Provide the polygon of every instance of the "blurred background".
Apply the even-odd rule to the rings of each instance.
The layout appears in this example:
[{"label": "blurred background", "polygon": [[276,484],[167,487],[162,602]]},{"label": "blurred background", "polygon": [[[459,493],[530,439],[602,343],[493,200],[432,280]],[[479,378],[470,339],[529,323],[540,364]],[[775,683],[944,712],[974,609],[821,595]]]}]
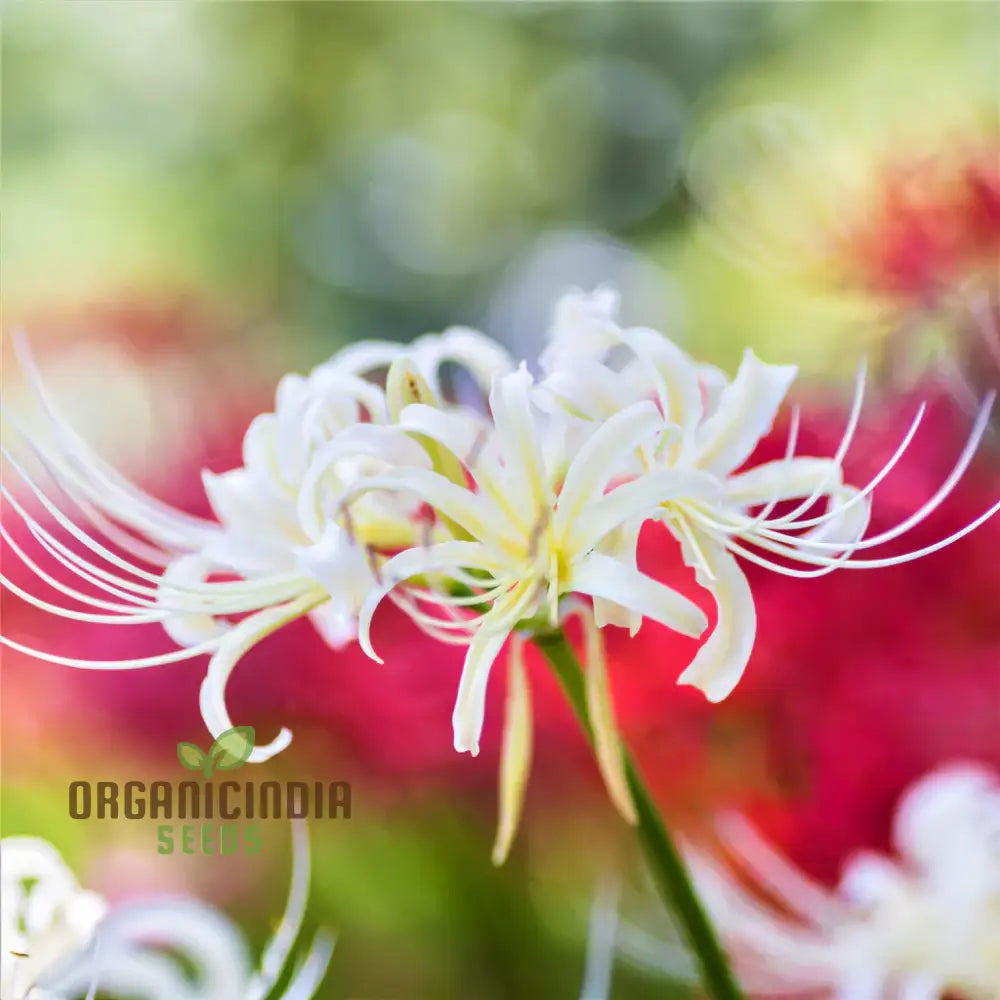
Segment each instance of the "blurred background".
[{"label": "blurred background", "polygon": [[[9,335],[26,331],[54,396],[100,453],[164,500],[204,512],[198,470],[234,467],[247,420],[272,406],[275,382],[361,337],[403,339],[458,323],[482,328],[531,361],[542,347],[554,299],[568,287],[617,286],[624,320],[665,330],[701,358],[733,369],[743,349],[803,368],[803,446],[835,452],[856,365],[868,357],[876,383],[849,468],[864,481],[893,450],[922,398],[934,416],[886,487],[875,520],[898,521],[935,490],[963,445],[976,400],[1000,381],[1000,7],[986,3],[200,4],[86,3],[6,6],[2,40],[4,396],[15,410],[21,393]],[[490,867],[499,712],[475,761],[453,754],[448,723],[460,659],[395,621],[391,667],[377,668],[355,649],[336,655],[303,625],[261,645],[233,677],[233,716],[266,732],[286,721],[297,734],[291,750],[266,766],[267,775],[352,781],[353,818],[316,827],[313,919],[341,932],[324,997],[484,1000],[579,996],[590,902],[610,871],[633,872],[636,862],[554,683],[533,663],[539,714],[536,759],[522,833],[504,870]],[[692,647],[647,625],[636,640],[609,639],[617,710],[666,813],[693,837],[717,809],[740,806],[815,876],[832,881],[850,850],[885,844],[893,805],[906,784],[946,758],[975,758],[1000,768],[1000,535],[992,522],[977,535],[918,564],[809,584],[753,574],[762,629],[744,686],[719,708],[673,685]],[[156,855],[151,826],[68,820],[67,781],[176,776],[175,742],[200,739],[198,662],[110,676],[49,666],[3,653],[3,833],[44,835],[62,849],[85,884],[117,898],[159,889],[194,892],[228,909],[261,941],[281,908],[287,856],[282,835],[256,861]],[[159,636],[56,625],[4,594],[4,630],[23,641],[100,657],[163,649]],[[998,495],[1000,454],[994,429],[964,483],[926,533],[929,541],[975,517]],[[674,981],[621,962],[613,997],[687,996],[682,960]],[[649,542],[643,559],[660,568],[677,557]]]}]

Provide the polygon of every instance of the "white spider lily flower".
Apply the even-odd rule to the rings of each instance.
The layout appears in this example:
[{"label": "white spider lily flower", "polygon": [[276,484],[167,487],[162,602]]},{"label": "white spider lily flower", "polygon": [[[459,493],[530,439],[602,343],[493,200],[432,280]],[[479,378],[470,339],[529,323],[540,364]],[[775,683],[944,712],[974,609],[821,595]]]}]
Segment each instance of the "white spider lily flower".
[{"label": "white spider lily flower", "polygon": [[41,976],[87,946],[108,908],[104,899],[95,893],[83,890],[56,850],[46,841],[30,837],[9,837],[0,841],[0,924],[2,943],[0,954],[0,996],[5,1000],[24,1000],[37,995],[33,989]]},{"label": "white spider lily flower", "polygon": [[[99,896],[81,890],[51,844],[35,838],[9,838],[2,841],[4,868],[4,957],[3,1000],[73,1000],[96,995],[148,1000],[311,1000],[322,983],[332,953],[333,939],[321,932],[303,949],[281,994],[271,993],[288,966],[306,911],[309,881],[308,835],[303,823],[293,824],[293,870],[285,912],[255,971],[246,941],[238,927],[225,914],[193,898],[168,898],[131,902],[111,909]],[[8,942],[17,946],[17,955],[8,954]],[[74,933],[66,934],[71,921]]]},{"label": "white spider lily flower", "polygon": [[[49,654],[2,637],[9,646],[56,663],[87,668],[141,668],[212,653],[201,695],[203,715],[215,736],[233,726],[225,704],[225,684],[242,653],[284,624],[306,614],[334,649],[354,640],[362,601],[375,582],[374,548],[404,548],[424,539],[427,531],[418,518],[420,499],[372,494],[346,512],[329,505],[347,486],[400,465],[433,467],[433,459],[419,442],[391,425],[393,415],[414,399],[438,402],[440,368],[448,362],[466,366],[480,386],[487,384],[490,372],[512,367],[506,352],[474,330],[456,329],[406,345],[355,343],[306,376],[288,375],[279,382],[274,412],[255,417],[243,438],[243,466],[223,474],[204,473],[204,486],[216,519],[197,518],[167,506],[130,484],[91,451],[56,410],[23,343],[19,345],[23,366],[46,419],[42,441],[7,418],[68,502],[56,503],[5,447],[4,454],[27,488],[27,501],[2,484],[3,497],[41,548],[91,589],[83,591],[47,573],[2,525],[5,545],[43,582],[71,601],[68,605],[43,598],[2,576],[3,586],[46,612],[84,622],[129,625],[159,623],[183,649],[128,661],[91,661]],[[264,761],[289,745],[291,733],[284,728],[275,739],[254,749],[250,762]],[[363,377],[384,366],[390,367],[387,390]],[[247,615],[236,627],[230,617]]]},{"label": "white spider lily flower", "polygon": [[[475,438],[472,425],[459,415],[418,404],[407,407],[400,416],[400,426],[436,442],[463,463],[469,480],[461,484],[433,470],[411,468],[368,480],[360,489],[412,492],[460,531],[455,537],[394,555],[381,568],[381,583],[367,598],[361,615],[359,637],[365,651],[377,659],[368,633],[375,610],[388,594],[403,602],[416,622],[434,636],[468,646],[453,719],[455,748],[478,753],[489,670],[511,632],[537,618],[542,627],[559,627],[561,599],[572,593],[602,599],[690,636],[699,636],[708,623],[701,609],[680,594],[636,570],[634,563],[599,550],[620,529],[648,515],[673,496],[698,497],[712,503],[715,484],[711,477],[699,471],[664,469],[621,485],[615,484],[619,456],[664,435],[662,418],[652,401],[637,402],[598,425],[568,462],[547,460],[539,441],[543,424],[532,402],[533,378],[524,368],[495,378],[489,399],[493,428],[487,439]],[[423,579],[396,594],[396,589],[418,577]],[[422,603],[436,607],[436,612],[421,610]]]},{"label": "white spider lily flower", "polygon": [[733,816],[720,823],[720,835],[743,877],[703,853],[693,855],[695,878],[710,913],[730,948],[746,989],[758,996],[805,995],[852,1000],[938,1000],[955,994],[972,1000],[1000,997],[1000,779],[976,765],[949,765],[915,783],[900,802],[894,825],[895,859],[862,853],[849,860],[837,890],[828,889],[805,876],[773,850],[746,821]]},{"label": "white spider lily flower", "polygon": [[[867,537],[872,494],[903,456],[924,417],[922,406],[893,456],[863,489],[844,483],[842,465],[860,420],[865,380],[861,370],[846,430],[833,458],[797,457],[797,412],[793,417],[785,458],[745,467],[761,438],[770,431],[798,369],[763,363],[748,349],[734,379],[728,380],[718,369],[698,364],[664,334],[645,328],[618,329],[612,318],[613,300],[594,295],[604,308],[598,325],[591,317],[587,329],[600,325],[601,336],[585,335],[573,355],[560,321],[553,325],[560,350],[545,358],[547,365],[566,357],[565,364],[548,369],[534,396],[546,413],[557,413],[576,427],[599,424],[639,400],[656,400],[666,434],[640,443],[626,469],[638,476],[656,468],[707,474],[718,486],[712,496],[664,497],[662,519],[681,544],[685,563],[694,568],[698,582],[713,594],[718,610],[717,626],[678,681],[698,686],[712,702],[724,699],[738,683],[749,658],[757,631],[753,595],[736,556],[794,577],[819,576],[839,568],[873,568],[906,562],[935,551],[966,535],[1000,510],[1000,501],[962,529],[924,548],[882,558],[861,558],[858,554],[901,536],[933,512],[945,500],[970,463],[986,428],[994,395],[986,397],[956,465],[938,491],[912,515],[890,529]],[[636,619],[596,607],[599,622],[637,627]],[[795,509],[775,515],[777,506],[792,501]],[[629,358],[613,365],[615,349]],[[825,506],[823,513],[813,513],[817,503]]]}]

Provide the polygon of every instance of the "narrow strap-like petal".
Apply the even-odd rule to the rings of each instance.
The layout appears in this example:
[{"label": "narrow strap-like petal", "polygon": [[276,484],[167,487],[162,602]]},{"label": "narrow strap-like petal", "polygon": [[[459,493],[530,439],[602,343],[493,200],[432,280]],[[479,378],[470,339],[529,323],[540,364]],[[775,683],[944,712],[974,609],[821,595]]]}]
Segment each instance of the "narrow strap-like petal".
[{"label": "narrow strap-like petal", "polygon": [[770,429],[797,371],[795,366],[772,365],[761,362],[751,350],[747,350],[734,381],[722,391],[716,410],[702,423],[697,435],[697,462],[700,467],[725,476],[740,466],[750,455],[760,440]]},{"label": "narrow strap-like petal", "polygon": [[574,572],[572,584],[575,591],[590,596],[608,599],[685,635],[697,637],[707,628],[708,619],[698,606],[675,590],[612,558],[599,553],[591,553]]},{"label": "narrow strap-like petal", "polygon": [[[306,614],[325,599],[323,592],[312,591],[288,603],[263,610],[250,616],[231,629],[221,641],[209,664],[208,669],[200,690],[200,705],[204,722],[215,738],[233,727],[225,702],[225,689],[229,678],[239,659],[258,642],[286,624]],[[264,761],[285,749],[291,741],[292,733],[284,727],[275,739],[267,744],[255,747],[248,757],[248,762],[255,763]]]},{"label": "narrow strap-like petal", "polygon": [[464,663],[453,715],[454,745],[457,751],[477,756],[484,718],[487,683],[492,665],[518,620],[524,615],[534,598],[534,587],[529,583],[522,583],[494,603],[490,612],[483,617],[480,627],[469,646]]},{"label": "narrow strap-like petal", "polygon": [[637,825],[638,819],[634,803],[628,787],[623,750],[612,703],[603,639],[589,609],[582,609],[580,617],[583,623],[586,649],[585,676],[585,690],[587,709],[593,732],[595,756],[610,799],[621,816],[631,825]]},{"label": "narrow strap-like petal", "polygon": [[640,402],[613,416],[599,426],[585,442],[571,462],[559,495],[555,521],[555,531],[562,533],[581,520],[585,507],[600,498],[621,467],[622,460],[636,447],[653,436],[662,426],[662,418],[652,402]]},{"label": "narrow strap-like petal", "polygon": [[686,564],[695,568],[698,583],[713,593],[718,612],[715,628],[692,662],[678,678],[678,683],[694,685],[704,692],[709,701],[719,702],[729,695],[742,676],[754,644],[756,632],[756,612],[752,593],[745,575],[734,557],[710,536],[695,529],[693,537],[681,537]]},{"label": "narrow strap-like petal", "polygon": [[519,825],[523,807],[525,792],[531,766],[533,737],[531,695],[523,656],[526,639],[517,632],[512,634],[508,671],[508,682],[502,743],[499,788],[499,821],[491,858],[496,866],[503,864],[508,855]]}]

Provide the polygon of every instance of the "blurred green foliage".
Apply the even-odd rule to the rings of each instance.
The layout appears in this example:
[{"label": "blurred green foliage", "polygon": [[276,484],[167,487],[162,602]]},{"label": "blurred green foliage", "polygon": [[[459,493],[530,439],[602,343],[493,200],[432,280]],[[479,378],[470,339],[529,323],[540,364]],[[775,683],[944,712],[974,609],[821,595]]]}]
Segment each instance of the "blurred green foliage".
[{"label": "blurred green foliage", "polygon": [[702,94],[723,73],[767,47],[807,14],[754,4],[411,4],[289,3],[189,5],[91,2],[68,5],[17,5],[4,12],[4,284],[12,313],[53,301],[161,295],[184,289],[232,302],[250,325],[276,320],[288,331],[336,342],[362,335],[412,336],[416,331],[479,317],[504,271],[546,229],[600,230],[617,239],[641,241],[675,226],[688,210],[676,184],[684,130]]}]

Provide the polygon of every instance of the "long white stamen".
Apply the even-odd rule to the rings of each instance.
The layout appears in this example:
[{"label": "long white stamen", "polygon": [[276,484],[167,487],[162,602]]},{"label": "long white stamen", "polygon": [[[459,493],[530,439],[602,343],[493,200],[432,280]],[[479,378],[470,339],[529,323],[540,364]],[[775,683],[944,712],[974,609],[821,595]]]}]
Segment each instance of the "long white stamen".
[{"label": "long white stamen", "polygon": [[97,624],[119,624],[123,625],[146,624],[160,621],[169,616],[169,612],[153,612],[129,614],[101,614],[78,611],[53,604],[25,590],[5,576],[0,572],[0,585],[14,593],[35,607],[60,617]]},{"label": "long white stamen", "polygon": [[25,654],[54,664],[87,669],[134,669],[157,666],[169,663],[173,663],[215,652],[219,643],[218,639],[187,648],[155,656],[122,660],[89,660],[62,656],[28,647],[0,633],[0,643],[12,649]]},{"label": "long white stamen", "polygon": [[[991,392],[986,398],[978,414],[972,431],[963,450],[952,471],[933,496],[909,517],[891,529],[863,540],[856,546],[860,549],[867,549],[897,538],[925,519],[947,499],[964,474],[974,456],[987,425],[996,393]],[[796,543],[816,549],[830,551],[839,550],[842,546],[835,543],[803,538]]]},{"label": "long white stamen", "polygon": [[[860,421],[867,378],[867,362],[862,360],[856,379],[854,395],[847,425],[832,461],[831,470],[840,468],[848,452]],[[828,477],[825,481],[821,481],[801,504],[788,514],[772,523],[775,527],[794,521],[820,499],[829,487],[832,480]]]},{"label": "long white stamen", "polygon": [[336,941],[334,936],[324,933],[318,933],[313,939],[305,957],[294,969],[291,980],[277,1000],[313,1000],[322,982],[330,962]]},{"label": "long white stamen", "polygon": [[[80,576],[99,586],[90,574],[124,591],[153,599],[153,606],[171,608],[162,595],[174,594],[199,598],[212,605],[236,613],[285,599],[302,588],[300,578],[292,574],[278,574],[258,581],[248,580],[215,582],[199,585],[164,584],[162,577],[142,570],[119,558],[80,529],[39,492],[30,479],[26,481],[61,526],[93,552],[109,561],[158,584],[156,588],[134,582],[106,570],[74,552],[39,524],[4,486],[0,485],[0,493],[14,508],[43,547]],[[129,595],[116,589],[105,588],[123,598]],[[175,610],[188,611],[190,607],[182,606]]]},{"label": "long white stamen", "polygon": [[[81,578],[107,592],[134,602],[137,606],[155,607],[155,589],[125,579],[99,567],[73,551],[56,538],[22,507],[5,487],[0,483],[0,494],[18,513],[31,534],[44,550],[61,564]],[[150,599],[144,601],[143,595]]]},{"label": "long white stamen", "polygon": [[103,495],[124,496],[128,509],[137,508],[158,519],[162,530],[170,533],[182,524],[189,530],[215,530],[215,525],[210,521],[176,510],[137,487],[95,454],[59,412],[53,403],[29,348],[26,337],[19,330],[13,337],[15,353],[28,382],[58,437],[70,444],[69,457],[82,465],[84,470],[96,478]]},{"label": "long white stamen", "polygon": [[[214,614],[235,614],[258,609],[262,606],[292,597],[302,589],[302,582],[297,578],[289,577],[288,585],[278,586],[280,578],[274,578],[270,587],[262,594],[260,588],[251,582],[237,581],[233,583],[207,584],[207,588],[186,587],[175,584],[164,584],[158,589],[136,584],[99,567],[75,553],[38,524],[1,484],[0,491],[22,517],[29,530],[43,548],[65,567],[96,587],[133,602],[135,606],[185,614],[199,609]],[[190,599],[177,603],[170,599],[172,595]],[[149,595],[150,600],[143,600],[139,594]],[[193,606],[190,597],[196,599]]]},{"label": "long white stamen", "polygon": [[89,501],[68,489],[63,482],[62,487],[75,505],[97,530],[101,534],[118,547],[146,563],[164,568],[176,557],[177,553],[149,543],[137,538],[127,530],[114,522]]},{"label": "long white stamen", "polygon": [[668,516],[676,523],[694,553],[700,567],[708,580],[715,579],[707,560],[687,520],[686,514],[674,509]]},{"label": "long white stamen", "polygon": [[[902,440],[889,460],[867,484],[842,505],[821,515],[806,519],[798,520],[793,523],[782,525],[786,531],[799,530],[821,525],[841,516],[845,510],[865,501],[897,465],[911,444],[926,412],[926,403],[922,403]],[[772,521],[766,525],[766,530],[772,530],[780,522]]]},{"label": "long white stamen", "polygon": [[195,535],[182,529],[177,532],[178,541],[165,548],[162,544],[135,538],[108,518],[107,514],[154,539],[156,534],[142,518],[137,518],[134,508],[117,509],[117,505],[109,499],[107,493],[82,480],[76,473],[38,443],[28,431],[24,429],[14,415],[7,413],[0,405],[0,412],[8,425],[13,427],[22,438],[30,451],[60,489],[102,533],[131,553],[156,565],[165,565],[176,552],[196,549],[209,535],[208,529],[201,530]]},{"label": "long white stamen", "polygon": [[[60,526],[92,552],[113,565],[125,570],[131,574],[157,583],[160,578],[122,559],[95,540],[71,521],[39,488],[20,465],[14,461],[1,445],[0,452],[5,455],[34,495]],[[116,577],[90,563],[68,549],[49,532],[41,526],[37,520],[27,513],[5,486],[0,485],[0,493],[15,509],[36,536],[42,535],[71,561],[78,561],[97,575],[109,581],[136,592],[155,596],[157,589]]]},{"label": "long white stamen", "polygon": [[[1000,499],[986,511],[974,520],[945,538],[916,550],[894,556],[877,559],[852,559],[842,562],[840,557],[826,557],[794,550],[781,549],[781,554],[806,564],[822,566],[840,566],[846,569],[858,569],[881,568],[907,563],[934,553],[970,534],[1000,511]],[[765,544],[760,540],[752,540],[763,548],[767,548],[774,543]],[[843,544],[829,546],[839,552],[845,548]],[[858,543],[852,543],[849,547],[852,552],[862,546]]]},{"label": "long white stamen", "polygon": [[[796,406],[793,410],[785,452],[784,461],[788,462],[793,458],[797,444],[800,420],[800,409]],[[749,523],[746,530],[751,533],[759,526],[768,521],[769,516],[780,501],[780,492],[776,491],[775,495]]]},{"label": "long white stamen", "polygon": [[126,614],[133,614],[138,607],[155,607],[154,603],[144,604],[135,603],[123,604],[107,601],[74,589],[48,573],[33,560],[20,546],[9,533],[0,520],[0,538],[37,577],[54,589],[82,603],[88,604],[93,607],[111,611],[116,611]]},{"label": "long white stamen", "polygon": [[410,615],[417,624],[428,626],[442,632],[462,632],[471,633],[477,629],[482,618],[481,614],[474,617],[456,618],[450,615],[446,617],[435,615],[421,609],[418,603],[409,592],[392,589],[387,595],[396,604]]},{"label": "long white stamen", "polygon": [[80,494],[96,506],[141,532],[156,543],[172,549],[189,550],[198,547],[219,529],[209,522],[194,518],[178,510],[173,510],[136,490],[137,496],[119,495],[122,490],[102,481],[96,484],[87,478],[87,470],[82,471],[73,464],[72,457],[53,451],[42,444],[18,422],[16,418],[0,406],[6,426],[11,427],[19,434],[28,450],[68,494]]},{"label": "long white stamen", "polygon": [[[728,550],[761,567],[791,578],[802,579],[811,579],[825,576],[844,566],[854,550],[849,549],[836,558],[824,562],[821,568],[808,570],[791,567],[768,559],[741,544],[733,538],[727,538],[722,541]],[[751,543],[794,560],[800,558],[794,549],[787,549],[777,546],[766,545],[754,538]]]}]

